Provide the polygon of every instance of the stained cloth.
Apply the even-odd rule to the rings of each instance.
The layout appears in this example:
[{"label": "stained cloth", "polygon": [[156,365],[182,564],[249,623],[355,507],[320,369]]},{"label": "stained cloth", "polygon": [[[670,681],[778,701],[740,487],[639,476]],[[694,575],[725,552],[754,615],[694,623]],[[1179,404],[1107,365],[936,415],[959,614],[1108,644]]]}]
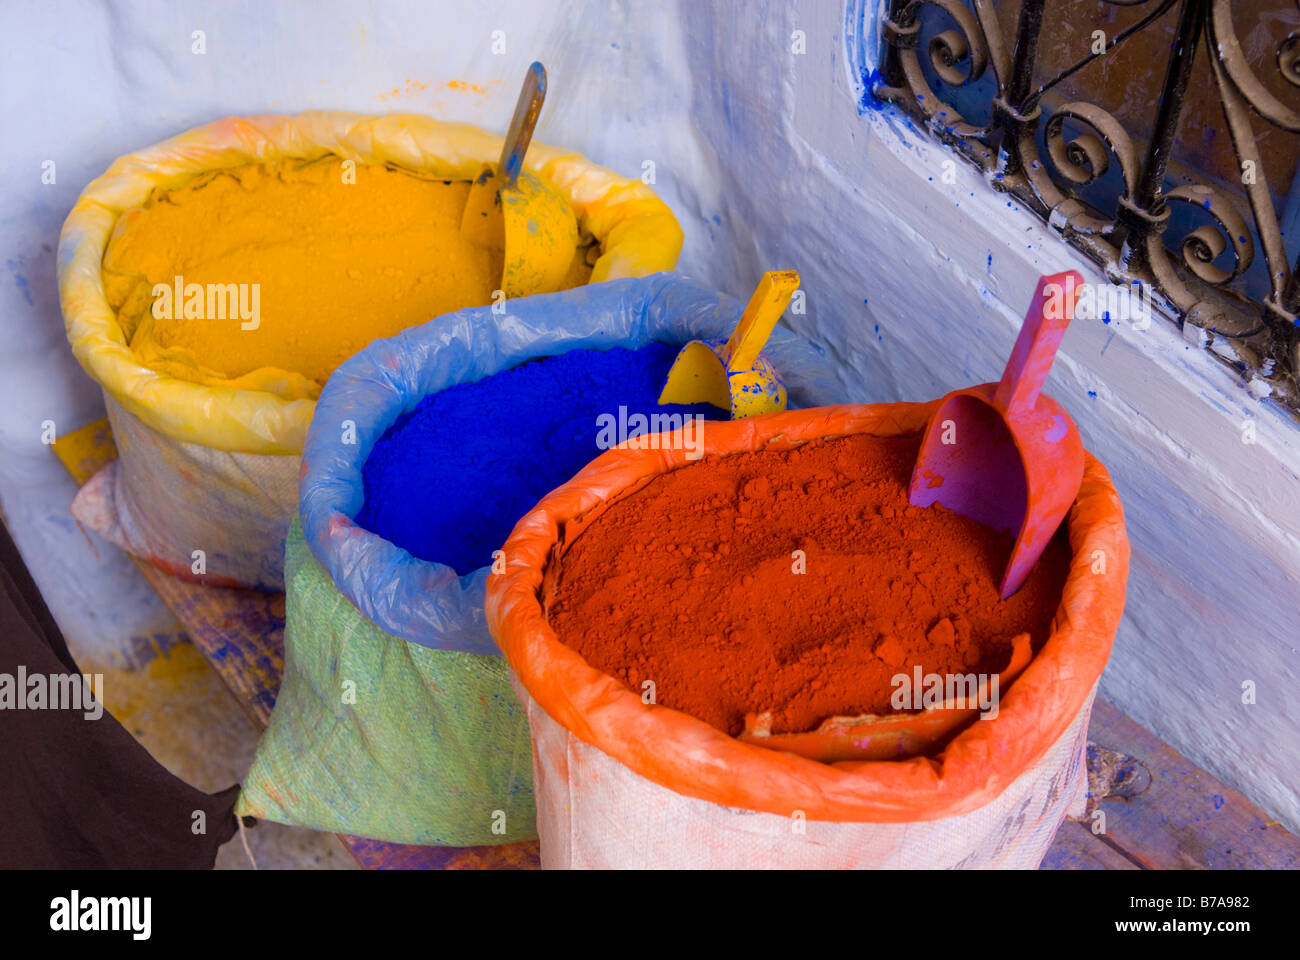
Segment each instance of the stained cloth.
[{"label": "stained cloth", "polygon": [[[93,709],[14,709],[10,698],[0,710],[0,868],[212,868],[218,849],[238,828],[232,811],[239,787],[235,785],[213,796],[193,788],[167,771],[107,711],[90,720]],[[21,669],[27,678],[81,673],[7,530],[0,523],[0,683],[24,698],[31,689],[14,690]]]}]

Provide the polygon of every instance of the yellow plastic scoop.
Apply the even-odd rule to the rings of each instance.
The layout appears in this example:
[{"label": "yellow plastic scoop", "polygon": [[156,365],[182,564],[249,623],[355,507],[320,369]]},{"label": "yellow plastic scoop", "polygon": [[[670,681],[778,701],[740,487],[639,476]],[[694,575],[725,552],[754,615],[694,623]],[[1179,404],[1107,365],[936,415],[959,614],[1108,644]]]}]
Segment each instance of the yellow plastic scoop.
[{"label": "yellow plastic scoop", "polygon": [[528,68],[496,168],[487,163],[473,183],[461,217],[461,234],[478,246],[504,248],[502,289],[508,298],[555,291],[560,288],[575,254],[578,241],[577,223],[571,205],[547,183],[521,168],[545,98],[547,81],[545,68],[536,61]]},{"label": "yellow plastic scoop", "polygon": [[730,412],[732,420],[785,410],[787,398],[786,390],[776,371],[760,354],[776,323],[790,301],[800,282],[798,272],[790,270],[765,273],[729,340],[693,340],[682,348],[669,372],[666,383],[658,400],[659,404],[690,404],[707,402]]}]

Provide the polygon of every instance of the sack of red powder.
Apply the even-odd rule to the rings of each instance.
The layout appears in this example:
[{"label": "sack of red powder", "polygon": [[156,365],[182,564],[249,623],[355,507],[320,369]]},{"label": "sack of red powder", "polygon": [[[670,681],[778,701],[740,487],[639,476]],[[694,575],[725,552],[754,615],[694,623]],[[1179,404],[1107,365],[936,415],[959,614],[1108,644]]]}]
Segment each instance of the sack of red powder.
[{"label": "sack of red powder", "polygon": [[[612,506],[669,472],[690,467],[682,451],[660,443],[660,450],[620,449],[603,454],[521,520],[504,546],[505,572],[488,577],[486,603],[489,626],[506,657],[533,733],[535,791],[543,867],[722,867],[733,868],[1036,867],[1068,812],[1081,813],[1087,783],[1083,755],[1092,700],[1122,613],[1129,552],[1121,505],[1104,466],[1089,456],[1082,487],[1066,521],[1069,561],[1056,612],[1032,660],[1001,695],[997,712],[970,723],[935,755],[893,760],[823,762],[733,738],[735,717],[721,714],[706,721],[659,703],[594,665],[558,638],[550,618],[566,555]],[[743,422],[705,424],[704,456],[793,449],[809,441],[863,434],[889,438],[921,431],[932,403],[810,408]],[[622,614],[617,588],[604,595],[611,619]],[[937,638],[947,646],[960,639],[961,629]],[[772,513],[755,510],[750,520],[760,524]],[[888,638],[878,645],[890,657]]]},{"label": "sack of red powder", "polygon": [[1020,590],[1003,601],[998,574],[1015,538],[941,507],[927,510],[908,504],[908,485],[920,448],[919,435],[886,437],[858,434],[812,441],[792,450],[733,453],[665,473],[606,509],[575,538],[568,538],[555,589],[548,596],[547,619],[559,638],[593,666],[670,706],[748,742],[821,760],[894,760],[935,752],[979,715],[992,712],[1002,694],[1047,640],[1071,559],[1063,531],[1053,539]]}]

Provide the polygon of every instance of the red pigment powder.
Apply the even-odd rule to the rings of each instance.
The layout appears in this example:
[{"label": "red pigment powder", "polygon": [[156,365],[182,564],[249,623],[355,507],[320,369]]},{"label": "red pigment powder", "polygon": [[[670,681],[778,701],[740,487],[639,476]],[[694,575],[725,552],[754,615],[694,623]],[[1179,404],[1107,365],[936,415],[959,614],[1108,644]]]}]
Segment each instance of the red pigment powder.
[{"label": "red pigment powder", "polygon": [[644,681],[653,681],[656,703],[686,712],[733,736],[742,732],[745,714],[773,711],[772,733],[811,731],[828,717],[891,713],[891,678],[921,665],[923,673],[997,673],[1009,663],[1012,638],[1029,631],[1035,651],[1047,640],[1071,559],[1062,529],[1019,592],[1003,602],[997,591],[1014,539],[938,506],[920,510],[907,504],[907,483],[921,443],[919,435],[885,438],[860,435],[805,444],[791,451],[766,451],[708,458],[658,477],[599,515],[566,551],[547,615],[560,640],[641,696]]}]

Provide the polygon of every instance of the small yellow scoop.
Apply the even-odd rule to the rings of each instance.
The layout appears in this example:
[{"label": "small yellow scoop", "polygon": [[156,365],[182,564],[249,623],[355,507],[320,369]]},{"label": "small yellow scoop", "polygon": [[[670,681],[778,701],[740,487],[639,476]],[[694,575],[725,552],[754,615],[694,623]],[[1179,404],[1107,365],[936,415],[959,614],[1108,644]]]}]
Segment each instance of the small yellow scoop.
[{"label": "small yellow scoop", "polygon": [[535,61],[527,71],[497,167],[486,164],[473,182],[462,216],[461,234],[480,247],[500,246],[504,249],[502,289],[508,298],[557,291],[566,276],[578,242],[577,222],[570,204],[551,185],[521,168],[546,95],[547,77],[543,65]]},{"label": "small yellow scoop", "polygon": [[785,410],[788,394],[775,369],[759,354],[800,283],[798,272],[790,270],[765,273],[729,340],[691,341],[682,348],[674,362],[658,401],[662,404],[690,404],[707,402],[730,412],[732,420]]}]

